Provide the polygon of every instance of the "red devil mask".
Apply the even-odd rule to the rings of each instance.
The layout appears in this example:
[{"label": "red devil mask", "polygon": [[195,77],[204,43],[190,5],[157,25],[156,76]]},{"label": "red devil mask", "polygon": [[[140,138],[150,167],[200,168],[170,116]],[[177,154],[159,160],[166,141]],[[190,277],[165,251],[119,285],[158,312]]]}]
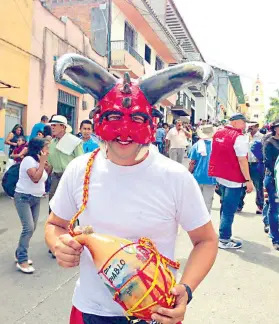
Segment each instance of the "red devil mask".
[{"label": "red devil mask", "polygon": [[124,142],[131,140],[137,143],[145,145],[155,141],[156,122],[156,118],[162,118],[161,113],[153,106],[158,102],[187,86],[200,83],[207,84],[213,78],[213,72],[210,66],[204,63],[197,62],[193,63],[183,63],[160,71],[149,77],[144,77],[137,80],[131,80],[129,74],[125,73],[123,80],[117,79],[107,71],[96,63],[82,56],[75,54],[66,54],[57,60],[54,70],[54,75],[57,82],[61,81],[64,73],[82,87],[98,101],[97,107],[90,113],[90,117],[94,119],[95,130],[97,135],[104,141],[112,141],[118,138]]}]

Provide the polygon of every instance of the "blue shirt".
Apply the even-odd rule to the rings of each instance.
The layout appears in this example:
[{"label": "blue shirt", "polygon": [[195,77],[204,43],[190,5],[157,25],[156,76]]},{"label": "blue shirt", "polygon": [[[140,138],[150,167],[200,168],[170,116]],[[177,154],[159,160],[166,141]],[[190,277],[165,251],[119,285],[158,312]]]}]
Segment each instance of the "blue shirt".
[{"label": "blue shirt", "polygon": [[166,135],[164,128],[158,128],[156,131],[156,142],[161,142],[159,143],[163,142],[164,139]]},{"label": "blue shirt", "polygon": [[100,147],[99,146],[97,142],[92,139],[94,138],[90,138],[88,141],[84,142],[83,143],[83,149],[84,153],[86,153],[93,152],[96,148]]},{"label": "blue shirt", "polygon": [[45,125],[45,124],[40,122],[40,123],[35,124],[32,129],[31,134],[29,138],[29,140],[30,140],[35,137],[37,136],[38,131],[39,131],[43,132]]},{"label": "blue shirt", "polygon": [[190,154],[190,160],[192,160],[196,161],[194,170],[193,175],[199,184],[214,185],[216,184],[216,179],[212,177],[208,176],[208,170],[210,157],[212,149],[212,142],[208,140],[205,140],[206,150],[207,154],[206,156],[202,156],[198,151],[198,143],[195,143],[192,148]]}]

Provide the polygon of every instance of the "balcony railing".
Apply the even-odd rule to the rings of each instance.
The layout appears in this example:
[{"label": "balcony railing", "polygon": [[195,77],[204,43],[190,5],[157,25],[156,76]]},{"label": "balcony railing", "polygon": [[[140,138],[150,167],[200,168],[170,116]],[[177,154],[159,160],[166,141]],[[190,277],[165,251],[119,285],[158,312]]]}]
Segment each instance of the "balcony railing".
[{"label": "balcony railing", "polygon": [[185,92],[178,92],[178,94],[176,95],[178,95],[176,103],[177,108],[178,107],[183,107],[187,108],[187,103],[188,105],[187,98],[188,98]]},{"label": "balcony railing", "polygon": [[172,110],[177,112],[179,115],[184,116],[186,115],[191,116],[191,102],[186,93],[182,91],[180,91],[179,93],[178,91],[176,104],[172,109]]},{"label": "balcony railing", "polygon": [[124,50],[130,53],[140,64],[144,66],[144,59],[139,55],[135,49],[126,42],[124,41],[112,41],[111,44],[111,50]]}]

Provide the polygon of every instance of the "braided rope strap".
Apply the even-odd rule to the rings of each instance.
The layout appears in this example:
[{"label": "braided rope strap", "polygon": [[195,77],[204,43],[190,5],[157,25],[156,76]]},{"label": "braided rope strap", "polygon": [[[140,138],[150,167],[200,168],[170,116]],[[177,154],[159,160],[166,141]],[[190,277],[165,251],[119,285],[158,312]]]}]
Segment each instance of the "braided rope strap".
[{"label": "braided rope strap", "polygon": [[97,149],[93,151],[88,161],[85,174],[83,186],[83,199],[82,204],[78,212],[72,218],[68,227],[69,234],[74,237],[78,234],[74,234],[74,227],[77,220],[80,215],[85,209],[87,205],[89,193],[89,186],[91,173],[93,164],[95,159],[97,155],[101,148],[97,148]]},{"label": "braided rope strap", "polygon": [[[154,278],[152,278],[152,283],[143,296],[134,304],[132,308],[128,309],[126,307],[126,312],[127,316],[133,316],[137,313],[142,312],[151,308],[152,306],[157,304],[160,300],[153,296],[153,303],[142,308],[138,308],[141,303],[150,295],[152,295],[153,289],[158,285],[159,266],[161,262],[164,266],[165,270],[169,275],[171,279],[171,284],[168,290],[164,292],[168,306],[173,307],[175,300],[175,296],[171,294],[171,290],[175,285],[175,279],[173,274],[168,267],[169,266],[175,269],[179,269],[181,263],[173,261],[159,253],[159,252],[154,244],[150,239],[144,237],[139,239],[138,244],[151,251],[151,256],[152,256],[144,267],[145,268],[152,260],[154,256],[156,260],[156,268]],[[142,279],[143,276],[142,269],[138,271],[137,275]],[[160,274],[165,278],[166,275]],[[163,293],[160,298],[164,297]]]}]

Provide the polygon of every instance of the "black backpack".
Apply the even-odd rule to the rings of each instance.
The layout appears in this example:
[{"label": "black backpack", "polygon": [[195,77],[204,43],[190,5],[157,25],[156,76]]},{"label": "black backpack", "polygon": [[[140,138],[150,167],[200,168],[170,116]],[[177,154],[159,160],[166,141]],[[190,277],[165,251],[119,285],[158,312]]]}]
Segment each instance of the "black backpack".
[{"label": "black backpack", "polygon": [[12,165],[5,173],[2,179],[2,186],[6,194],[11,197],[14,197],[15,189],[16,189],[16,185],[19,179],[19,175],[20,163],[19,163]]}]

